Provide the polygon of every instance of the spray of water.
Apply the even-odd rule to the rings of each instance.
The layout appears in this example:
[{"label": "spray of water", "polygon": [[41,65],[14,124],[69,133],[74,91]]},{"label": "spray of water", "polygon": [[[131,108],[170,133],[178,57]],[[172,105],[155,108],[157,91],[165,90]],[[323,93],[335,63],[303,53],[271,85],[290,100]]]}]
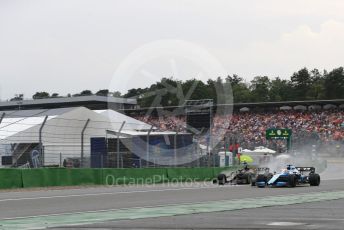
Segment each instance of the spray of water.
[{"label": "spray of water", "polygon": [[[273,157],[269,163],[261,166],[262,167],[269,167],[271,172],[279,172],[289,164],[294,165],[298,167],[315,167],[317,173],[321,174],[322,180],[339,179],[344,179],[344,158],[339,155],[330,149],[326,149],[326,146],[320,149],[313,145],[305,145],[301,148],[297,149],[291,153],[286,153],[278,155]],[[330,145],[329,148],[333,148]]]}]

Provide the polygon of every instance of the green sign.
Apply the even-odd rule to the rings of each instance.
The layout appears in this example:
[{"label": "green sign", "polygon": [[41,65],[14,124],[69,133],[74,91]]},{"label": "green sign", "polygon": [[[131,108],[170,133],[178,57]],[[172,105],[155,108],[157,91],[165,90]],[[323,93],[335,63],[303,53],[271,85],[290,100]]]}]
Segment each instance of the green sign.
[{"label": "green sign", "polygon": [[292,134],[292,130],[290,129],[267,129],[266,132],[266,139],[290,139]]}]

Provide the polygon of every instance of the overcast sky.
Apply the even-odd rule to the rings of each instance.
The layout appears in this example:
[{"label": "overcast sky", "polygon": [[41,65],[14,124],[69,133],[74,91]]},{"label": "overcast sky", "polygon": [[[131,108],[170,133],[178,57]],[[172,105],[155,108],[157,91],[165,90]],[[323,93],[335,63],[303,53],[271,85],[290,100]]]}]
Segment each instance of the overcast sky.
[{"label": "overcast sky", "polygon": [[[179,79],[187,79],[199,71],[196,63],[170,56],[165,64],[158,60],[149,60],[145,54],[159,52],[158,59],[163,55],[157,44],[170,44],[163,41],[180,41],[190,44],[190,49],[181,47],[179,51],[184,55],[195,48],[205,52],[211,56],[211,60],[222,66],[228,74],[236,73],[248,81],[258,75],[287,78],[295,71],[303,67],[324,69],[331,69],[343,65],[344,55],[344,0],[288,0],[283,1],[273,0],[238,1],[224,0],[191,1],[163,0],[108,0],[21,0],[0,0],[0,99],[5,100],[17,93],[23,93],[27,99],[37,91],[57,92],[62,95],[79,92],[84,89],[97,90],[110,87],[114,90],[136,87],[146,87],[155,80],[147,75],[166,77],[173,76]],[[141,69],[122,77],[115,74],[118,69],[133,53],[140,56]],[[219,74],[214,71],[213,75],[208,73],[201,79],[214,78]],[[114,85],[110,82],[117,82],[118,88]]]}]

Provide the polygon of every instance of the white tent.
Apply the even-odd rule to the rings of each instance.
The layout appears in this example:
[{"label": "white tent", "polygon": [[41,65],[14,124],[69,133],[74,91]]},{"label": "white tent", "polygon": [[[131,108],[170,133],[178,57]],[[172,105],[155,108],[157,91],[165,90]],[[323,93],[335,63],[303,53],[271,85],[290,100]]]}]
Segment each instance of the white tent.
[{"label": "white tent", "polygon": [[296,105],[298,106],[294,106],[294,110],[307,110],[307,107],[302,105]]},{"label": "white tent", "polygon": [[280,107],[280,110],[290,110],[293,108],[290,106],[284,106]]},{"label": "white tent", "polygon": [[149,130],[151,127],[152,126],[148,124],[133,118],[125,115],[121,113],[117,112],[113,110],[107,109],[109,110],[96,110],[95,112],[104,116],[108,118],[111,123],[111,127],[112,126],[114,130],[118,130],[120,127],[123,121],[125,121],[125,129],[128,130]]},{"label": "white tent", "polygon": [[240,152],[243,154],[249,154],[255,152],[253,151],[248,149],[244,149]]},{"label": "white tent", "polygon": [[334,109],[338,107],[337,106],[332,104],[327,104],[322,107],[326,110],[330,109]]},{"label": "white tent", "polygon": [[[84,154],[85,158],[90,157],[90,137],[105,137],[107,130],[118,131],[123,121],[126,121],[122,132],[137,132],[141,130],[147,131],[151,126],[145,123],[119,113],[111,110],[93,111],[83,107],[76,108],[55,109],[47,110],[33,110],[11,111],[5,112],[5,116],[0,126],[0,146],[7,146],[14,143],[28,144],[35,143],[39,143],[40,139],[40,130],[42,127],[41,138],[42,144],[44,147],[44,164],[48,165],[60,163],[60,154],[63,158],[70,157],[80,157],[81,153],[82,131],[84,130],[83,140]],[[4,149],[9,149],[6,147],[0,148],[0,155],[6,154]],[[43,124],[46,117],[47,119],[44,125]]]},{"label": "white tent", "polygon": [[251,110],[247,107],[244,107],[239,110],[241,112],[247,112]]},{"label": "white tent", "polygon": [[263,146],[258,146],[260,147],[256,147],[254,151],[253,152],[253,153],[268,154],[274,154],[277,152],[275,151],[270,149]]}]

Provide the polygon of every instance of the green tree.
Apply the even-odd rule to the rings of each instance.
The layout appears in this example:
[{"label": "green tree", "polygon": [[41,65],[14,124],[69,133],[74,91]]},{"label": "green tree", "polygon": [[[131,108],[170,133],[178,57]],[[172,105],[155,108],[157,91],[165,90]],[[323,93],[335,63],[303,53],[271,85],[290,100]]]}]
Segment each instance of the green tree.
[{"label": "green tree", "polygon": [[[142,89],[141,88],[137,89],[133,89],[129,90],[125,97],[133,97],[137,98],[138,102],[141,107],[145,107],[168,106],[178,105],[178,97],[176,96],[178,92],[178,88],[181,88],[181,81],[174,80],[173,78],[162,78],[160,81],[153,84],[148,88]],[[179,89],[180,91],[183,89]]]},{"label": "green tree", "polygon": [[243,82],[243,79],[237,75],[235,74],[233,74],[233,76],[228,75],[225,80],[225,81],[229,83],[233,86],[233,85],[237,85]]},{"label": "green tree", "polygon": [[103,89],[96,92],[97,97],[98,96],[108,96],[109,92],[109,90],[107,89]]},{"label": "green tree", "polygon": [[92,91],[90,90],[84,90],[78,94],[74,94],[73,97],[82,96],[89,96],[93,95]]},{"label": "green tree", "polygon": [[210,99],[214,99],[212,93],[209,89],[209,86],[203,82],[199,80],[193,79],[185,81],[182,85],[183,93],[183,98],[180,98],[180,104],[182,104],[184,103],[184,99],[187,100],[193,100]]},{"label": "green tree", "polygon": [[112,93],[113,97],[122,97],[121,92],[117,91],[115,91]]},{"label": "green tree", "polygon": [[208,79],[207,83],[202,85],[202,87],[205,87],[204,92],[205,92],[202,98],[200,99],[213,99],[213,102],[216,103],[222,104],[226,103],[232,99],[233,94],[231,90],[231,84],[228,79],[230,78],[228,76],[224,81],[221,77],[217,77],[217,79],[216,80]]},{"label": "green tree", "polygon": [[50,94],[46,92],[36,92],[32,97],[34,100],[39,99],[49,98],[50,96]]},{"label": "green tree", "polygon": [[311,76],[307,68],[304,68],[294,73],[291,77],[291,81],[293,88],[295,96],[297,99],[298,100],[306,100],[307,98],[307,94],[309,91],[312,83]]},{"label": "green tree", "polygon": [[286,101],[293,100],[295,96],[294,94],[293,96],[293,91],[292,87],[291,82],[287,80],[283,80],[278,77],[271,81],[271,87],[269,93],[269,94],[270,101]]},{"label": "green tree", "polygon": [[247,84],[242,82],[240,83],[232,86],[233,96],[233,101],[236,103],[243,103],[250,102],[251,100],[251,93],[249,88]]},{"label": "green tree", "polygon": [[271,83],[269,78],[266,76],[260,77],[262,76],[256,76],[251,82],[250,88],[251,90],[251,95],[252,101],[261,102],[265,102],[269,101],[269,91],[271,87]]},{"label": "green tree", "polygon": [[206,84],[207,88],[208,96],[209,94],[209,99],[213,99],[214,103],[217,103],[217,85],[216,81],[212,80],[213,79],[208,79]]},{"label": "green tree", "polygon": [[11,101],[22,101],[24,98],[24,94],[15,94],[15,96],[14,97],[9,100]]},{"label": "green tree", "polygon": [[225,81],[231,85],[233,97],[233,102],[238,103],[250,102],[251,97],[251,93],[248,84],[243,81],[243,78],[242,78],[235,74],[232,75],[234,76],[230,76],[230,75],[226,77]]},{"label": "green tree", "polygon": [[143,94],[148,91],[148,88],[143,88],[145,89],[139,88],[135,89],[134,87],[133,89],[129,89],[127,93],[122,96],[125,98],[137,98],[141,96]]},{"label": "green tree", "polygon": [[320,73],[318,69],[314,69],[310,72],[311,76],[311,84],[309,89],[307,93],[307,99],[312,100],[316,100],[325,99],[325,91],[324,80],[325,82],[324,76]]},{"label": "green tree", "polygon": [[324,82],[325,91],[326,99],[343,99],[344,97],[344,72],[343,67],[339,67],[339,68],[334,69],[330,72],[329,73],[325,73]]}]

